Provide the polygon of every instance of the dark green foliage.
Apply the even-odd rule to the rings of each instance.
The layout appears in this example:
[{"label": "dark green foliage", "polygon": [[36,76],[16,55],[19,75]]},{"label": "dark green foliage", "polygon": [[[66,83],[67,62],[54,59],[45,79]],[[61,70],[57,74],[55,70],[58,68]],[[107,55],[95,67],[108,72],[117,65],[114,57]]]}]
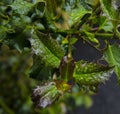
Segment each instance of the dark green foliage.
[{"label": "dark green foliage", "polygon": [[[2,95],[0,101],[0,113],[8,113],[12,114],[17,113],[19,114],[24,112],[29,113],[48,113],[53,114],[57,112],[52,108],[46,108],[46,110],[40,110],[33,111],[33,109],[29,110],[32,106],[28,97],[30,97],[30,91],[34,84],[32,78],[36,80],[36,83],[40,83],[39,90],[40,90],[37,94],[34,90],[32,98],[36,105],[41,108],[44,108],[50,105],[53,105],[55,101],[59,100],[57,106],[53,106],[54,108],[59,110],[61,114],[65,114],[65,111],[71,109],[72,104],[67,107],[69,99],[72,98],[74,105],[84,105],[88,108],[92,103],[89,97],[89,93],[97,91],[98,85],[107,81],[114,70],[117,75],[119,84],[120,76],[119,60],[120,54],[119,44],[109,45],[109,39],[117,39],[119,42],[120,35],[120,31],[118,30],[120,22],[120,10],[119,6],[120,4],[119,0],[51,0],[1,0],[0,4],[0,69],[1,75],[0,79],[1,83],[1,90],[7,90],[12,89],[11,93],[7,91],[0,92]],[[107,66],[99,64],[99,60],[96,62],[90,62],[82,60],[78,61],[78,62],[74,60],[73,55],[73,48],[75,43],[80,40],[91,46],[102,54],[103,54],[103,60],[108,62]],[[102,49],[101,48],[101,39],[107,47]],[[62,107],[67,110],[62,110],[61,106]],[[11,102],[13,105],[12,107]]]},{"label": "dark green foliage", "polygon": [[31,68],[30,73],[30,77],[33,78],[34,78],[40,81],[51,80],[52,78],[52,74],[53,76],[54,70],[50,67],[44,67],[45,65],[42,61],[41,63],[41,59],[37,57],[34,57],[33,66]]},{"label": "dark green foliage", "polygon": [[115,72],[118,78],[118,82],[120,85],[120,64],[119,66],[120,60],[120,56],[119,51],[120,53],[120,48],[118,44],[114,44],[112,45],[108,45],[108,47],[105,51],[103,56],[103,60],[104,59],[111,65],[115,66]]},{"label": "dark green foliage", "polygon": [[64,56],[61,61],[60,66],[59,70],[60,68],[60,72],[61,78],[65,80],[66,82],[73,79],[73,74],[75,66],[74,60],[71,58],[66,57],[68,56]]},{"label": "dark green foliage", "polygon": [[18,51],[14,50],[10,50],[10,49],[8,46],[4,45],[0,47],[0,73],[1,71],[0,78],[0,84],[1,82],[0,91],[0,113],[3,114],[15,114],[16,112],[19,114],[22,112],[28,113],[32,113],[32,110],[30,110],[31,105],[32,107],[32,103],[29,99],[28,95],[32,94],[31,93],[31,89],[33,85],[34,87],[34,81],[30,80],[28,76],[29,70],[32,64],[32,59],[30,54],[29,51],[24,51],[20,54]]},{"label": "dark green foliage", "polygon": [[[116,21],[119,21],[119,18],[120,18],[120,13],[119,13],[119,5],[120,5],[120,3],[119,0],[100,0],[101,5],[103,9],[109,18],[110,17],[111,19],[113,19],[114,22],[116,20]],[[114,19],[116,19],[114,20]]]},{"label": "dark green foliage", "polygon": [[45,62],[46,66],[49,66],[55,68],[53,67],[57,68],[59,66],[60,60],[62,55],[64,55],[64,53],[59,45],[54,39],[50,38],[47,38],[51,36],[46,36],[42,34],[38,33],[39,36],[38,37],[33,29],[30,31],[32,32],[31,35],[32,33],[30,40],[29,38],[32,47],[33,53],[34,53],[38,56],[39,56],[41,60]]}]

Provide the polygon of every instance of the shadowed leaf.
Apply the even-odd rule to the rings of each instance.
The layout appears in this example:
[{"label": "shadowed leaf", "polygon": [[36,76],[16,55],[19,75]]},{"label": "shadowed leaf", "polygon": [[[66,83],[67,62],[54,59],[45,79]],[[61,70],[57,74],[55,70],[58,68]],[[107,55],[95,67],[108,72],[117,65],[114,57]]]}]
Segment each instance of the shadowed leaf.
[{"label": "shadowed leaf", "polygon": [[103,10],[107,15],[110,19],[116,20],[120,19],[120,14],[119,7],[120,3],[119,0],[100,0],[101,5]]},{"label": "shadowed leaf", "polygon": [[[54,68],[58,67],[59,66],[61,57],[65,54],[64,53],[62,49],[58,43],[57,42],[57,41],[51,38],[49,37],[51,36],[41,34],[37,32],[37,35],[36,33],[33,29],[33,32],[31,32],[32,36],[30,39],[30,42],[34,53],[38,56],[39,56],[42,61],[45,62],[46,66],[50,66]],[[38,35],[40,36],[37,36]]]},{"label": "shadowed leaf", "polygon": [[15,13],[23,15],[23,14],[27,14],[30,10],[32,8],[33,4],[30,3],[23,0],[15,0],[12,4],[11,6]]},{"label": "shadowed leaf", "polygon": [[108,45],[108,47],[105,51],[103,56],[103,60],[104,58],[110,65],[115,66],[115,72],[118,78],[118,82],[120,85],[120,46],[116,44],[112,44],[114,45]]}]

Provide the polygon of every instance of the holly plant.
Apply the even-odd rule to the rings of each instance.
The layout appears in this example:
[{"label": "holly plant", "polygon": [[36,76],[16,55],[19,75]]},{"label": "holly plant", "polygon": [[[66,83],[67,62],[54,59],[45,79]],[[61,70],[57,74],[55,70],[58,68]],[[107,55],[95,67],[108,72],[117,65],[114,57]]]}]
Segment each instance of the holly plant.
[{"label": "holly plant", "polygon": [[[112,73],[115,72],[118,80],[118,84],[120,84],[120,47],[119,43],[120,33],[120,0],[2,0],[0,3],[0,45],[7,45],[11,49],[16,49],[19,53],[28,52],[32,58],[33,63],[30,69],[29,76],[39,82],[39,85],[33,89],[32,100],[37,108],[45,108],[59,101],[67,95],[75,96],[75,92],[77,94],[79,93],[92,94],[97,92],[98,86],[108,80]],[[77,49],[75,49],[74,44],[78,42],[79,40],[85,44],[89,45],[103,55],[99,60],[95,61],[86,61],[83,59],[75,62],[74,53]]]}]

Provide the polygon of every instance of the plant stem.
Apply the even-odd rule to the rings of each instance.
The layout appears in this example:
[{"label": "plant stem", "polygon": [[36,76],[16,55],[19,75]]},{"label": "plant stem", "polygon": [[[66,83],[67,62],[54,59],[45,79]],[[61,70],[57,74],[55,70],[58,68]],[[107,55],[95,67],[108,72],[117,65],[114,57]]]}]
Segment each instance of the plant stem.
[{"label": "plant stem", "polygon": [[95,46],[93,45],[95,44],[93,44],[89,41],[86,39],[82,37],[81,37],[85,42],[95,49],[100,52],[102,52],[102,49],[100,49]]},{"label": "plant stem", "polygon": [[95,33],[95,36],[98,37],[102,38],[103,39],[109,39],[113,37],[115,35],[108,33]]},{"label": "plant stem", "polygon": [[[77,35],[82,34],[85,32],[82,30],[73,30],[75,29],[67,30],[61,30],[59,29],[55,31],[53,30],[48,31],[51,33],[49,34],[51,34],[55,33],[60,34],[64,36],[69,35]],[[98,37],[102,38],[103,39],[109,39],[111,36],[111,39],[114,35],[111,33],[95,33],[94,31],[95,36]],[[43,31],[40,33],[47,34],[49,33],[44,33],[44,31]],[[92,31],[91,33],[93,33]]]},{"label": "plant stem", "polygon": [[67,53],[68,59],[71,59],[72,57],[71,45],[70,41],[70,37],[68,37],[68,55]]},{"label": "plant stem", "polygon": [[0,98],[0,106],[9,114],[15,114],[4,102],[4,100],[3,102]]}]

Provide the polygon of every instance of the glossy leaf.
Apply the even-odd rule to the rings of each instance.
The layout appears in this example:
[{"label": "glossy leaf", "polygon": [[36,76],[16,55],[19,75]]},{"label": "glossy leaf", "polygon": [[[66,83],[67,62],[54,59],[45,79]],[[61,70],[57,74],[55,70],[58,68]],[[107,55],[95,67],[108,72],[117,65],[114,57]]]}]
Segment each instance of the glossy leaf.
[{"label": "glossy leaf", "polygon": [[97,85],[104,82],[109,79],[109,78],[113,72],[113,67],[104,66],[100,64],[89,62],[91,63],[89,63],[85,61],[78,61],[80,62],[76,62],[76,65],[73,76],[75,80],[75,82],[81,85]]},{"label": "glossy leaf", "polygon": [[44,61],[47,66],[50,66],[54,68],[59,66],[61,57],[65,54],[64,53],[61,47],[54,39],[50,38],[50,36],[41,34],[38,32],[36,33],[33,29],[33,32],[31,32],[32,37],[30,38],[30,42],[34,53],[38,56],[39,56],[42,61]]},{"label": "glossy leaf", "polygon": [[98,44],[100,42],[94,37],[96,36],[92,33],[86,31],[84,32],[87,37],[86,39],[87,39],[92,42]]},{"label": "glossy leaf", "polygon": [[114,45],[108,45],[108,47],[105,51],[103,56],[103,60],[104,58],[110,65],[115,66],[115,72],[118,78],[118,82],[120,85],[120,46],[116,44],[112,44]]},{"label": "glossy leaf", "polygon": [[30,3],[23,0],[15,0],[12,4],[11,6],[15,13],[23,15],[23,14],[27,14],[30,10],[32,8],[33,4]]},{"label": "glossy leaf", "polygon": [[62,42],[63,45],[66,44],[70,43],[72,45],[76,43],[78,39],[73,37],[74,38],[70,38],[68,42],[68,38],[64,38]]},{"label": "glossy leaf", "polygon": [[70,1],[66,3],[68,5],[65,7],[67,12],[68,12],[69,16],[69,25],[72,26],[77,23],[80,23],[82,18],[85,14],[90,14],[91,12],[91,10],[89,10],[82,5],[84,4],[82,4],[78,1],[75,0],[75,1],[70,0]]},{"label": "glossy leaf", "polygon": [[49,35],[47,35],[43,34],[38,31],[36,31],[37,36],[38,36],[43,43],[48,47],[51,52],[55,54],[55,56],[56,56],[61,59],[63,57],[64,53],[63,49],[62,48],[56,40]]},{"label": "glossy leaf", "polygon": [[103,10],[107,15],[109,18],[115,20],[113,19],[117,20],[120,19],[120,14],[119,7],[120,3],[119,0],[100,0],[101,5]]},{"label": "glossy leaf", "polygon": [[111,21],[109,21],[107,17],[103,16],[102,16],[97,20],[99,25],[99,30],[104,30],[106,32],[112,32],[114,27]]}]

